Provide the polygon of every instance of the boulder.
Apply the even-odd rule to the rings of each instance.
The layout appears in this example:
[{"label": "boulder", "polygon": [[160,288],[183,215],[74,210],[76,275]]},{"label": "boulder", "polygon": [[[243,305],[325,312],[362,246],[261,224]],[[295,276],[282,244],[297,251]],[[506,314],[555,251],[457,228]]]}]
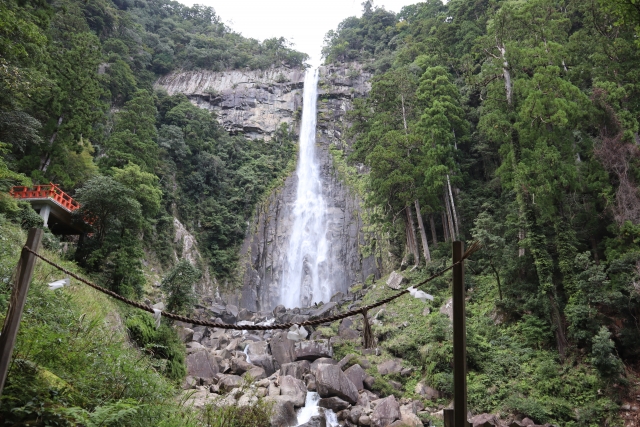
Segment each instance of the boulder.
[{"label": "boulder", "polygon": [[220,389],[228,392],[234,388],[239,387],[242,383],[242,378],[237,375],[228,375],[224,374],[219,376],[218,384]]},{"label": "boulder", "polygon": [[256,367],[252,364],[247,362],[243,359],[238,357],[234,357],[231,359],[230,368],[234,374],[241,375],[248,371]]},{"label": "boulder", "polygon": [[363,380],[363,386],[368,390],[372,390],[375,382],[375,377],[374,377],[370,375],[366,375],[364,379]]},{"label": "boulder", "polygon": [[193,336],[194,332],[193,329],[180,327],[182,328],[177,328],[176,331],[180,339],[183,343],[185,343],[193,341]]},{"label": "boulder", "polygon": [[322,364],[318,366],[316,374],[316,386],[320,397],[328,397],[337,396],[347,401],[352,404],[356,404],[358,397],[358,391],[356,387],[346,376],[337,365]]},{"label": "boulder", "polygon": [[335,302],[329,302],[317,309],[312,311],[310,314],[310,319],[318,319],[329,316],[333,310],[338,306]]},{"label": "boulder", "polygon": [[435,400],[441,397],[439,391],[421,382],[416,384],[414,391],[417,394],[428,400]]},{"label": "boulder", "polygon": [[212,378],[219,372],[219,368],[213,355],[204,349],[190,354],[186,357],[187,375],[194,377],[205,378]]},{"label": "boulder", "polygon": [[353,318],[346,318],[342,320],[339,329],[339,334],[340,338],[348,340],[356,339],[360,337],[360,333],[353,328]]},{"label": "boulder", "polygon": [[398,403],[394,395],[383,398],[371,403],[375,403],[375,408],[371,414],[371,427],[386,427],[400,418],[400,412]]},{"label": "boulder", "polygon": [[200,342],[201,342],[204,337],[208,335],[208,332],[207,327],[203,326],[198,326],[193,328],[194,333],[192,337],[193,341]]},{"label": "boulder", "polygon": [[280,376],[289,375],[298,379],[303,379],[306,374],[310,373],[310,363],[306,360],[301,361],[282,364],[280,368]]},{"label": "boulder", "polygon": [[263,368],[267,376],[271,375],[279,369],[279,367],[276,361],[271,355],[265,354],[266,355],[254,356],[250,356],[252,364],[259,366]]},{"label": "boulder", "polygon": [[256,342],[252,342],[247,345],[246,353],[252,361],[254,356],[260,356],[264,355],[269,354],[269,344],[265,341],[260,341]]},{"label": "boulder", "polygon": [[301,341],[295,343],[294,351],[296,360],[309,360],[313,361],[322,357],[333,357],[333,349],[328,340],[323,339],[321,340],[315,340],[311,341],[307,340]]},{"label": "boulder", "polygon": [[269,345],[271,353],[278,363],[281,366],[287,363],[294,362],[295,360],[295,352],[294,350],[295,342],[286,338],[286,332],[279,332],[275,334],[271,340],[270,339]]},{"label": "boulder", "polygon": [[297,425],[297,418],[294,406],[291,401],[287,400],[278,399],[279,396],[273,397],[270,396],[264,399],[269,402],[273,402],[272,411],[270,421],[271,427],[291,427]]},{"label": "boulder", "polygon": [[388,278],[386,284],[392,289],[397,290],[401,288],[401,285],[407,281],[403,276],[395,271],[392,271],[392,272]]},{"label": "boulder", "polygon": [[323,398],[319,400],[318,405],[320,407],[330,409],[336,413],[343,410],[349,408],[350,404],[344,400],[334,396],[334,397]]},{"label": "boulder", "polygon": [[366,414],[365,413],[364,408],[360,406],[355,406],[350,409],[348,419],[350,422],[357,425],[361,416]]},{"label": "boulder", "polygon": [[358,424],[364,426],[370,426],[371,424],[371,419],[368,415],[364,415],[359,418]]},{"label": "boulder", "polygon": [[311,417],[311,419],[307,422],[303,424],[298,425],[298,427],[325,427],[327,426],[325,417],[318,415]]},{"label": "boulder", "polygon": [[304,382],[301,380],[288,375],[286,376],[280,377],[279,381],[280,387],[280,396],[291,396],[295,407],[300,407],[304,406],[306,400],[307,388]]},{"label": "boulder", "polygon": [[191,376],[187,376],[184,381],[182,385],[183,390],[195,389],[198,384],[198,380],[195,378]]},{"label": "boulder", "polygon": [[469,421],[473,427],[485,427],[502,426],[502,425],[499,419],[496,415],[485,413],[479,414],[471,418]]},{"label": "boulder", "polygon": [[244,373],[243,376],[244,377],[250,376],[253,380],[261,380],[266,378],[266,372],[264,368],[263,367],[255,366],[252,365],[252,368]]},{"label": "boulder", "polygon": [[423,423],[413,410],[413,405],[405,405],[400,408],[400,421],[403,426],[410,427],[423,427]]},{"label": "boulder", "polygon": [[381,375],[398,374],[402,371],[402,365],[400,361],[396,360],[389,360],[384,362],[377,366],[378,373]]},{"label": "boulder", "polygon": [[366,373],[359,364],[355,364],[346,370],[344,372],[348,379],[355,385],[357,390],[361,390],[364,389],[364,380],[367,375]]},{"label": "boulder", "polygon": [[315,375],[317,368],[320,364],[329,364],[334,365],[338,363],[333,359],[329,358],[319,358],[314,361],[310,366],[310,372]]}]

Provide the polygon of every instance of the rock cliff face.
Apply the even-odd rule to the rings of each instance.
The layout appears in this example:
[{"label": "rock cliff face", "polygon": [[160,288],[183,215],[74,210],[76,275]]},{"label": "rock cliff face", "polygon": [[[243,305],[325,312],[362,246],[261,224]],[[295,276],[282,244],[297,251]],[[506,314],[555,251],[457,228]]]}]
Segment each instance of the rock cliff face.
[{"label": "rock cliff face", "polygon": [[[342,148],[344,131],[348,125],[345,116],[354,98],[365,96],[370,89],[369,74],[363,73],[357,64],[320,67],[317,137],[317,154],[321,167],[321,177],[323,185],[323,195],[328,207],[327,215],[331,256],[342,261],[338,271],[331,272],[337,282],[335,289],[346,293],[349,286],[362,281],[372,274],[379,275],[374,257],[361,257],[360,245],[365,244],[367,238],[360,215],[360,201],[337,176],[329,149],[332,143]],[[283,259],[288,246],[290,232],[294,219],[292,210],[296,199],[297,177],[294,172],[264,203],[258,206],[241,251],[242,288],[241,293],[225,296],[227,301],[254,311],[271,309],[280,302],[280,287],[283,270]]]},{"label": "rock cliff face", "polygon": [[[359,200],[337,176],[329,149],[332,144],[339,148],[347,148],[343,134],[348,126],[346,114],[355,98],[366,96],[370,89],[370,76],[357,64],[342,64],[320,67],[317,134],[317,155],[321,164],[321,177],[323,184],[323,195],[328,205],[328,228],[330,236],[330,255],[343,262],[332,275],[337,282],[334,289],[346,293],[349,286],[362,281],[372,274],[378,278],[379,274],[374,257],[362,257],[360,248],[368,238],[364,231]],[[199,71],[172,73],[160,79],[154,87],[164,89],[170,94],[183,93],[196,105],[215,112],[221,124],[232,134],[242,134],[248,138],[268,140],[283,122],[297,131],[301,111],[305,69],[277,68],[265,71],[247,71],[235,70],[220,72]],[[226,302],[255,311],[272,309],[279,303],[283,261],[288,245],[294,219],[292,210],[296,199],[297,177],[294,173],[258,206],[241,249],[240,278],[242,284],[240,292],[223,292],[222,297]]]},{"label": "rock cliff face", "polygon": [[244,134],[247,138],[269,140],[282,123],[286,123],[290,128],[295,125],[297,115],[302,107],[302,93],[305,69],[274,68],[269,70],[258,70],[250,71],[234,70],[219,72],[201,70],[197,71],[171,73],[156,81],[155,88],[164,89],[170,94],[183,93],[195,104],[203,108],[215,111],[221,124],[232,134]]}]

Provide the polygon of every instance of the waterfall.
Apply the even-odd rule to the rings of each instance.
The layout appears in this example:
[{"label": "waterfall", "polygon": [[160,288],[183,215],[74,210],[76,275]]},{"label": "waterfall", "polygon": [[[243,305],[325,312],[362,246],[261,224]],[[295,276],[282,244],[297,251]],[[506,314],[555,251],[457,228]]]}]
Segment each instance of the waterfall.
[{"label": "waterfall", "polygon": [[332,295],[332,287],[328,280],[330,275],[330,267],[327,259],[328,255],[327,226],[326,215],[327,207],[322,192],[322,184],[319,164],[316,154],[316,124],[318,69],[306,71],[304,87],[302,119],[300,133],[297,172],[297,187],[296,198],[293,210],[293,225],[285,258],[281,285],[280,301],[286,308],[307,307],[316,302],[329,301]]}]

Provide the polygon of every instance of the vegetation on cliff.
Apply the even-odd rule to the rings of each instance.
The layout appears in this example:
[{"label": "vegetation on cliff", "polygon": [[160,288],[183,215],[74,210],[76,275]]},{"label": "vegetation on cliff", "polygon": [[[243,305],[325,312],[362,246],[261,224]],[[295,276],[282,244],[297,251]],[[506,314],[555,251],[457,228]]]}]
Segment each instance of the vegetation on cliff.
[{"label": "vegetation on cliff", "polygon": [[[471,404],[479,411],[512,410],[541,421],[555,421],[567,425],[603,425],[613,422],[607,413],[611,401],[622,402],[638,368],[640,297],[638,279],[640,207],[638,138],[640,54],[637,43],[639,17],[622,2],[535,0],[525,2],[450,0],[446,5],[436,0],[409,6],[397,14],[366,4],[362,18],[349,18],[327,36],[324,50],[327,61],[360,61],[375,72],[369,97],[354,101],[347,153],[351,162],[364,164],[371,170],[366,177],[368,202],[384,212],[379,221],[392,225],[389,238],[398,260],[430,270],[446,255],[437,242],[459,238],[482,240],[484,248],[469,266],[468,287],[473,289],[471,301],[482,298],[473,309],[485,313],[470,323]],[[446,392],[448,363],[443,350],[400,333],[386,345],[403,345],[388,350],[397,355],[406,354],[403,344],[423,347],[422,374],[434,386]],[[544,388],[555,382],[572,382],[590,396],[589,414],[582,413],[581,402],[557,389]],[[522,377],[531,366],[552,377],[536,379]],[[520,373],[510,373],[503,364],[509,354]],[[491,389],[490,395],[473,394],[484,387]],[[430,323],[437,322],[438,313],[426,317]],[[489,313],[501,322],[495,327]],[[395,336],[391,325],[386,338]],[[509,376],[520,385],[509,385]]]}]

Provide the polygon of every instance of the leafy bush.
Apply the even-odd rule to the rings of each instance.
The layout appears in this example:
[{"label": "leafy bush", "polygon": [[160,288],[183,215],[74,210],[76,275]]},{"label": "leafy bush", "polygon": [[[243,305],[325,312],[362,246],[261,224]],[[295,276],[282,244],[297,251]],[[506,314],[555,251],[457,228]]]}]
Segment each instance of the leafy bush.
[{"label": "leafy bush", "polygon": [[196,300],[196,296],[194,292],[194,287],[201,275],[200,271],[196,268],[186,259],[182,259],[176,265],[165,277],[162,281],[161,286],[163,290],[167,295],[167,311],[177,313],[188,313],[191,309]]},{"label": "leafy bush", "polygon": [[129,332],[129,336],[135,342],[146,352],[159,361],[156,365],[158,369],[162,372],[169,378],[175,380],[181,380],[186,374],[184,346],[173,329],[165,324],[162,324],[156,329],[155,321],[151,315],[147,313],[137,313],[126,319],[126,326]]},{"label": "leafy bush", "polygon": [[212,427],[271,427],[270,419],[272,411],[272,403],[259,399],[257,403],[250,406],[239,407],[237,406],[225,406],[211,405],[206,408],[203,418],[207,426]]}]

